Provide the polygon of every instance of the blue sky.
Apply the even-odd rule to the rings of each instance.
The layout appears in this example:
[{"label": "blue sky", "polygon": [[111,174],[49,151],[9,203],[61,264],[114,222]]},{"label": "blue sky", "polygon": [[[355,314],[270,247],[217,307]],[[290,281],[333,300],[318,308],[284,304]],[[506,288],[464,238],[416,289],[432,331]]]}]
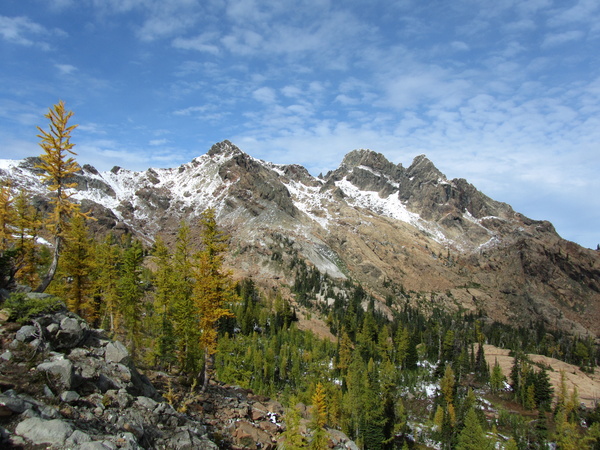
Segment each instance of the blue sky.
[{"label": "blue sky", "polygon": [[331,1],[325,0],[2,0],[0,7],[0,157],[17,159],[40,154],[35,126],[47,126],[43,114],[61,98],[74,113],[73,122],[80,124],[73,136],[78,161],[105,171],[116,165],[139,171],[151,167],[175,167],[205,153],[214,143],[228,138],[250,155],[277,163],[299,163],[316,175],[337,168],[344,155],[355,148],[370,148],[407,167],[418,154],[425,154],[450,178],[465,178],[493,199],[504,201],[531,218],[550,220],[563,237],[595,249],[600,240],[600,4],[597,0],[382,0]]}]

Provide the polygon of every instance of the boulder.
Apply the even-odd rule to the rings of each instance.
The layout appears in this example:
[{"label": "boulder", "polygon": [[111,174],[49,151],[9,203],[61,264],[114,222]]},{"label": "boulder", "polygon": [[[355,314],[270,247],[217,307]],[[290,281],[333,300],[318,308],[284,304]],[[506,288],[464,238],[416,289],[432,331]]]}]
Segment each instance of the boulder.
[{"label": "boulder", "polygon": [[51,340],[52,346],[55,349],[70,349],[75,347],[81,343],[85,337],[85,332],[87,329],[87,324],[84,322],[71,317],[66,317],[61,320],[59,329],[58,330]]},{"label": "boulder", "polygon": [[105,348],[105,361],[109,363],[117,363],[128,364],[131,360],[129,353],[126,347],[122,343],[118,341],[114,341],[107,344]]},{"label": "boulder", "polygon": [[73,429],[71,425],[64,421],[59,419],[49,420],[45,420],[37,418],[29,418],[19,423],[16,428],[15,433],[23,437],[35,445],[41,445],[48,444],[58,446],[63,446],[68,437],[73,433]]},{"label": "boulder", "polygon": [[13,414],[20,414],[24,412],[28,407],[27,403],[23,400],[21,398],[0,394],[0,416],[9,416]]},{"label": "boulder", "polygon": [[73,364],[62,356],[57,359],[42,363],[37,366],[38,370],[49,373],[56,376],[56,382],[63,388],[67,390],[71,390],[73,383]]},{"label": "boulder", "polygon": [[31,325],[25,325],[16,332],[15,339],[20,342],[24,342],[27,343],[32,341],[38,337],[38,331],[36,327]]},{"label": "boulder", "polygon": [[245,420],[240,420],[235,425],[235,430],[233,433],[234,442],[239,445],[249,449],[273,449],[274,445],[269,434],[263,430],[255,426],[251,423]]}]

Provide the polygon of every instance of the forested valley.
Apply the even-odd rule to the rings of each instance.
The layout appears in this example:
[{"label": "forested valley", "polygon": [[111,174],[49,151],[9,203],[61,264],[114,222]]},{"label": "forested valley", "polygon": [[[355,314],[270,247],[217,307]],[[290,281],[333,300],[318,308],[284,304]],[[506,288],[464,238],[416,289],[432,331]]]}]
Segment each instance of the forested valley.
[{"label": "forested valley", "polygon": [[[488,320],[484,315],[460,310],[451,312],[435,307],[435,299],[397,285],[386,300],[388,313],[377,307],[379,301],[357,282],[332,279],[298,257],[286,268],[293,276],[294,284],[266,288],[249,278],[235,279],[223,264],[229,238],[220,229],[215,211],[209,208],[200,217],[202,236],[191,236],[189,224],[182,223],[171,247],[158,236],[151,245],[130,234],[92,235],[87,225],[91,219],[66,194],[75,162],[66,159],[64,151],[48,146],[47,154],[55,157],[43,168],[56,178],[49,210],[41,210],[25,191],[15,192],[10,185],[2,186],[0,201],[0,240],[1,288],[9,294],[2,305],[25,318],[61,298],[71,311],[125,343],[140,370],[170,373],[185,387],[186,397],[164,393],[178,408],[211,383],[234,384],[280,400],[287,407],[281,448],[327,448],[327,429],[340,429],[364,449],[422,448],[507,449],[549,448],[551,442],[561,449],[599,448],[600,408],[581,408],[577,391],[564,383],[555,391],[547,377],[552,368],[533,363],[526,354],[533,353],[551,356],[581,367],[583,371],[595,372],[600,353],[593,341],[548,328],[541,321],[517,328]],[[495,361],[485,360],[484,343],[511,350],[516,359],[510,373],[504,373]],[[300,317],[324,321],[332,335],[324,339],[300,327]],[[68,137],[65,111],[57,109],[52,123]],[[32,290],[53,294],[36,302],[27,301],[24,292]],[[312,419],[305,428],[301,427],[301,408],[297,405],[309,405]],[[426,313],[410,305],[412,298],[429,305]]]}]

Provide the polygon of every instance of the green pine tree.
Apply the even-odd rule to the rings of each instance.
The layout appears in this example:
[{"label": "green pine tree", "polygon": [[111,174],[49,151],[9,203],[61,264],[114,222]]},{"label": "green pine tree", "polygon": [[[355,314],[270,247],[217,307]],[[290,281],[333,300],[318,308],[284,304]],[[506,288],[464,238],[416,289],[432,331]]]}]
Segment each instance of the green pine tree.
[{"label": "green pine tree", "polygon": [[470,408],[466,414],[464,427],[458,435],[458,443],[456,447],[457,450],[483,450],[492,449],[491,441],[486,436],[480,424],[475,411],[474,408]]}]

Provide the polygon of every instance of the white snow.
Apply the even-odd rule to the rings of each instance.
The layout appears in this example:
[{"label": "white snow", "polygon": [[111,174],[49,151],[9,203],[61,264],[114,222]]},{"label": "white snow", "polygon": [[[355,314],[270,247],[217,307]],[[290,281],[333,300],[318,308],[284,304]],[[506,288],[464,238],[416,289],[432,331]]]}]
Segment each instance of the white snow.
[{"label": "white snow", "polygon": [[337,187],[341,189],[346,196],[347,201],[357,207],[366,209],[380,215],[405,222],[415,227],[428,234],[436,241],[440,243],[447,243],[451,242],[445,236],[441,228],[438,224],[424,220],[419,215],[408,210],[406,206],[399,198],[397,192],[392,193],[388,197],[382,198],[377,192],[361,190],[349,181],[345,178],[335,183]]},{"label": "white snow", "polygon": [[292,198],[294,205],[322,227],[327,229],[330,221],[332,218],[323,204],[325,201],[332,201],[330,194],[324,194],[320,193],[320,187],[307,186],[302,183],[294,181],[287,181],[281,180],[285,185]]}]

